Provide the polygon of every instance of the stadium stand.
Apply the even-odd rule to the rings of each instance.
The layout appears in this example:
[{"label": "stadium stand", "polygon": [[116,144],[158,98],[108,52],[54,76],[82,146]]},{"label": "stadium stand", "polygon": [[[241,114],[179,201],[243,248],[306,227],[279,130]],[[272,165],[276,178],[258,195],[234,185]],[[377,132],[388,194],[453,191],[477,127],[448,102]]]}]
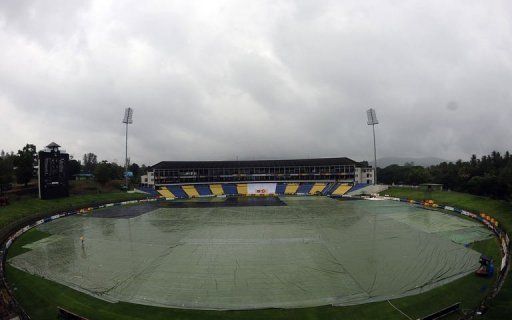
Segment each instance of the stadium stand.
[{"label": "stadium stand", "polygon": [[339,196],[343,195],[349,191],[352,187],[351,185],[341,184],[332,192],[333,197],[334,196]]},{"label": "stadium stand", "polygon": [[313,183],[305,182],[307,183],[301,183],[296,192],[296,194],[308,194],[312,187],[313,187]]},{"label": "stadium stand", "polygon": [[291,195],[295,194],[299,186],[299,184],[297,183],[289,183],[286,185],[285,194],[290,195]]},{"label": "stadium stand", "polygon": [[237,190],[238,194],[243,195],[247,195],[248,193],[248,191],[247,184],[237,184]]},{"label": "stadium stand", "polygon": [[280,195],[284,195],[285,194],[286,186],[287,186],[286,183],[277,183],[276,188],[276,194]]},{"label": "stadium stand", "polygon": [[339,183],[328,183],[325,188],[322,190],[322,194],[325,195],[330,195],[333,191],[334,190],[341,184]]},{"label": "stadium stand", "polygon": [[175,197],[167,188],[163,187],[161,189],[157,190],[159,194],[160,195],[166,198],[174,199]]},{"label": "stadium stand", "polygon": [[325,188],[327,184],[325,183],[315,183],[312,187],[310,191],[309,192],[310,195],[316,195],[317,193],[321,193]]},{"label": "stadium stand", "polygon": [[168,185],[167,187],[172,194],[177,198],[188,198],[187,194],[184,191],[179,185]]},{"label": "stadium stand", "polygon": [[189,198],[198,197],[199,197],[199,193],[197,191],[194,187],[193,185],[185,185],[183,186],[182,187],[183,191],[186,193]]},{"label": "stadium stand", "polygon": [[160,195],[154,188],[150,187],[140,187],[138,188],[141,192],[142,191],[151,195],[152,196],[160,196]]},{"label": "stadium stand", "polygon": [[368,186],[368,184],[364,183],[358,183],[354,185],[348,192],[353,192],[359,189],[360,189],[364,188]]},{"label": "stadium stand", "polygon": [[218,196],[224,195],[224,191],[223,190],[222,185],[218,184],[212,184],[209,186],[211,191],[213,195]]},{"label": "stadium stand", "polygon": [[211,196],[212,194],[212,193],[208,185],[195,185],[195,188],[200,196]]},{"label": "stadium stand", "polygon": [[222,184],[222,188],[224,192],[224,194],[229,195],[238,195],[237,186],[233,184]]}]

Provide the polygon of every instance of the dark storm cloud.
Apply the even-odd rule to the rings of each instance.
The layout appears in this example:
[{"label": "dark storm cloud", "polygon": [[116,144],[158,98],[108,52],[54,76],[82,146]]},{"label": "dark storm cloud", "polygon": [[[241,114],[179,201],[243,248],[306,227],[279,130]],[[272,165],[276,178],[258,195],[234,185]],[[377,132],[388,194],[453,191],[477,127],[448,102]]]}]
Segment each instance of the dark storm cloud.
[{"label": "dark storm cloud", "polygon": [[378,126],[378,149],[381,156],[433,156],[450,159],[510,148],[512,65],[512,6],[506,1],[473,2],[411,1],[368,2],[352,1],[199,1],[170,3],[166,1],[93,1],[87,2],[5,1],[0,3],[0,124],[2,128],[0,149],[15,150],[28,141],[41,147],[54,139],[78,158],[85,152],[96,152],[100,158],[120,161],[123,157],[124,128],[120,122],[124,107],[135,108],[134,123],[130,128],[130,148],[133,161],[150,164],[165,159],[236,159],[338,156],[371,159],[371,130],[365,123],[365,109],[375,107],[381,122]]}]

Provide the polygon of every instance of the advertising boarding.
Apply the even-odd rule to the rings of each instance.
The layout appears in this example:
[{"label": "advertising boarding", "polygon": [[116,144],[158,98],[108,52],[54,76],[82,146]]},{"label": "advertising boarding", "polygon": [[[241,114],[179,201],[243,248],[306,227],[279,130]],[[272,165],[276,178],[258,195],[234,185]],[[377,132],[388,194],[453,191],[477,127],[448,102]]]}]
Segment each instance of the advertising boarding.
[{"label": "advertising boarding", "polygon": [[275,194],[276,190],[276,183],[252,183],[248,184],[248,194],[251,195],[271,195]]}]

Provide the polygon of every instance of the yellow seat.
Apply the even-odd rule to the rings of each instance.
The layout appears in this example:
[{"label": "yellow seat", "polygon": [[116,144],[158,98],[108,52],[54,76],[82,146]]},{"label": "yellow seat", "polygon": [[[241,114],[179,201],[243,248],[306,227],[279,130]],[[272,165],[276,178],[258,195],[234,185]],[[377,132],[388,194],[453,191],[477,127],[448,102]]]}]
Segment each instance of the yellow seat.
[{"label": "yellow seat", "polygon": [[333,195],[343,195],[353,187],[349,185],[343,185],[343,184],[339,186],[338,187],[332,194]]},{"label": "yellow seat", "polygon": [[247,184],[237,184],[237,190],[238,194],[247,195],[248,193],[248,191]]},{"label": "yellow seat", "polygon": [[299,184],[297,183],[289,183],[286,185],[285,194],[290,195],[291,195],[295,194],[299,186]]},{"label": "yellow seat", "polygon": [[219,196],[224,195],[224,192],[222,188],[222,185],[218,184],[211,184],[213,185],[209,185],[211,191],[213,195]]},{"label": "yellow seat", "polygon": [[315,183],[309,192],[309,195],[314,195],[318,193],[321,193],[324,188],[325,188],[326,184],[324,183]]},{"label": "yellow seat", "polygon": [[199,194],[193,185],[184,185],[186,186],[182,186],[182,188],[188,196],[188,197],[192,198],[193,197],[199,197]]},{"label": "yellow seat", "polygon": [[157,190],[159,194],[160,194],[164,197],[170,199],[174,199],[175,197],[167,188],[163,188],[158,190]]}]

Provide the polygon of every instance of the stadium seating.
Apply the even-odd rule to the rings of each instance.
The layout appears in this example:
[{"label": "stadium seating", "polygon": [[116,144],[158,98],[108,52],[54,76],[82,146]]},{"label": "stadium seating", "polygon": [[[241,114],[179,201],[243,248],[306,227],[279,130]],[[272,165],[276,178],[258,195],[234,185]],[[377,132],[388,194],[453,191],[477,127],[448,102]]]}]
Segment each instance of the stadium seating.
[{"label": "stadium seating", "polygon": [[299,186],[299,184],[297,183],[289,183],[286,185],[285,194],[290,195],[291,195],[295,194]]},{"label": "stadium seating", "polygon": [[177,198],[188,198],[187,194],[184,191],[179,185],[168,185],[167,187],[172,194]]},{"label": "stadium seating", "polygon": [[312,183],[306,182],[308,183],[301,183],[296,192],[296,194],[308,194],[312,187],[313,187],[313,183]]},{"label": "stadium seating", "polygon": [[360,189],[364,188],[368,186],[368,184],[364,183],[358,183],[354,185],[348,192],[353,192]]},{"label": "stadium seating", "polygon": [[183,191],[187,194],[187,196],[191,198],[195,197],[199,197],[199,194],[193,185],[186,185],[182,186]]},{"label": "stadium seating", "polygon": [[211,191],[213,195],[218,196],[224,195],[224,191],[223,190],[222,185],[218,184],[212,184],[209,186]]},{"label": "stadium seating", "polygon": [[237,184],[237,190],[238,194],[243,195],[247,195],[248,193],[248,189],[247,184]]},{"label": "stadium seating", "polygon": [[276,188],[276,194],[280,195],[284,195],[285,193],[286,187],[286,183],[277,183]]},{"label": "stadium seating", "polygon": [[326,183],[315,183],[312,187],[309,192],[310,195],[316,195],[317,193],[321,193],[326,186]]},{"label": "stadium seating", "polygon": [[212,193],[208,185],[195,185],[195,188],[200,196],[211,196],[212,194]]},{"label": "stadium seating", "polygon": [[341,184],[330,194],[334,196],[339,196],[343,195],[349,191],[352,187],[353,186],[345,184]]},{"label": "stadium seating", "polygon": [[329,195],[341,184],[339,183],[328,183],[324,189],[322,190],[322,194],[325,195]]},{"label": "stadium seating", "polygon": [[238,194],[237,187],[235,184],[222,184],[222,188],[224,192],[224,194],[229,195],[236,195]]},{"label": "stadium seating", "polygon": [[176,198],[175,197],[167,188],[163,187],[160,189],[156,191],[162,196],[166,198],[172,199]]},{"label": "stadium seating", "polygon": [[158,196],[162,195],[160,194],[152,187],[138,187],[137,189],[146,193],[150,194],[152,196]]}]

